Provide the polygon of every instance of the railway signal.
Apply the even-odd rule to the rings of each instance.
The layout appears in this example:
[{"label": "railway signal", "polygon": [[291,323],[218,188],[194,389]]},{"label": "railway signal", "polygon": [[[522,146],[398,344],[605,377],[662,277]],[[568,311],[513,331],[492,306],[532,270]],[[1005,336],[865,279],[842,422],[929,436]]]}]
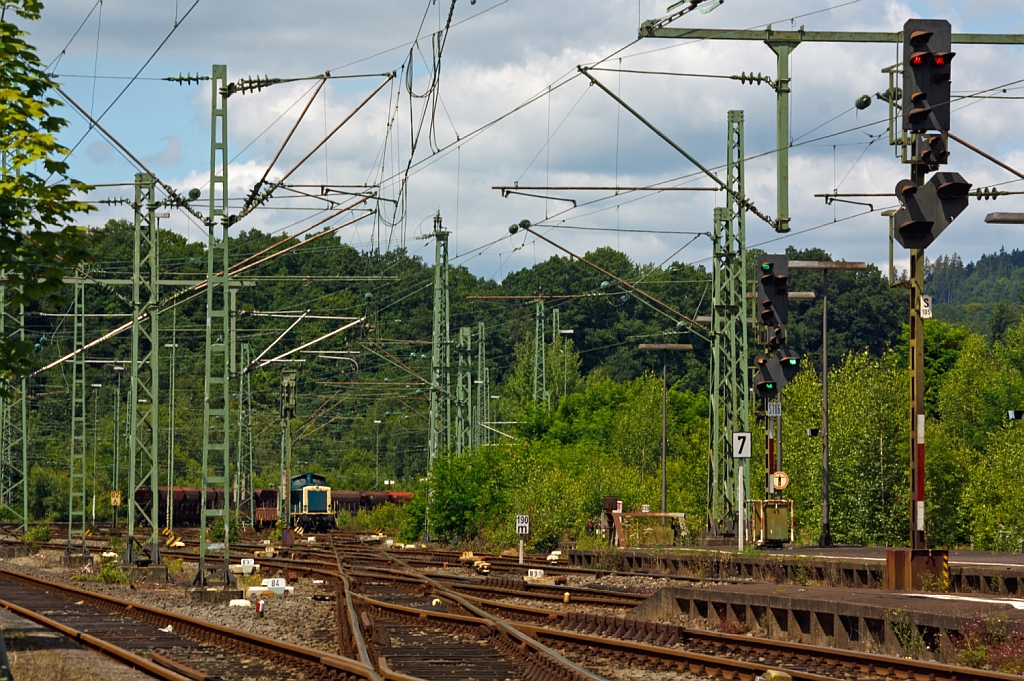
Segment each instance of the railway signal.
[{"label": "railway signal", "polygon": [[[759,275],[757,295],[760,322],[769,327],[783,327],[788,321],[788,257],[781,255],[761,255],[759,259]],[[780,338],[784,343],[784,332]]]},{"label": "railway signal", "polygon": [[930,245],[953,220],[967,207],[969,200],[968,193],[972,185],[956,172],[941,172],[935,174],[921,187],[917,187],[911,180],[902,180],[897,184],[895,192],[902,205],[894,217],[894,237],[906,249],[923,249]]},{"label": "railway signal", "polygon": [[772,375],[770,364],[771,361],[769,357],[760,354],[756,359],[757,371],[754,381],[755,393],[759,399],[769,399],[777,395],[780,389],[776,377]]},{"label": "railway signal", "polygon": [[758,260],[758,281],[756,303],[757,308],[756,321],[764,326],[763,344],[768,352],[756,358],[757,372],[754,379],[755,396],[762,399],[769,399],[777,396],[781,390],[794,376],[799,367],[799,356],[785,347],[787,340],[785,325],[788,321],[788,277],[789,261],[787,256],[779,254],[762,254]]},{"label": "railway signal", "polygon": [[788,349],[781,349],[771,356],[760,355],[756,358],[757,370],[754,383],[756,396],[762,399],[769,399],[777,396],[785,385],[794,378],[799,369],[800,357],[794,352]]},{"label": "railway signal", "polygon": [[947,20],[909,19],[904,27],[903,64],[904,69],[903,118],[903,129],[914,132],[948,131],[950,124],[950,97],[951,63],[955,55],[951,50],[952,40],[951,26]]},{"label": "railway signal", "polygon": [[914,139],[913,158],[915,162],[934,168],[948,162],[948,149],[946,136],[940,133],[917,134]]}]

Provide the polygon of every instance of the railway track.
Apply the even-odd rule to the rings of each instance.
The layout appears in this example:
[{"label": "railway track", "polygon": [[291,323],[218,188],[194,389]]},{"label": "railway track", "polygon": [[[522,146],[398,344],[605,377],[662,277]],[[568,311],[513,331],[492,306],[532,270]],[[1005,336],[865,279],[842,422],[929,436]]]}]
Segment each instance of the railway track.
[{"label": "railway track", "polygon": [[[337,596],[340,604],[344,595],[361,630],[378,662],[378,668],[385,679],[421,678],[428,681],[456,678],[468,678],[485,681],[558,679],[568,681],[602,681],[598,677],[575,665],[537,641],[523,634],[502,620],[476,608],[429,578],[410,571],[393,559],[389,559],[396,570],[353,571],[341,569],[350,592]],[[458,608],[470,611],[469,617],[448,612],[454,602]],[[335,563],[340,566],[346,563],[338,548]]]},{"label": "railway track", "polygon": [[[868,680],[923,679],[939,681],[971,681],[1020,679],[1007,674],[924,661],[687,628],[672,624],[632,620],[627,617],[541,608],[456,593],[452,590],[469,586],[423,576],[417,586],[417,576],[396,560],[397,570],[377,567],[354,571],[358,575],[376,575],[381,582],[389,572],[395,588],[414,592],[405,604],[394,598],[383,600],[357,595],[357,601],[379,618],[392,618],[404,621],[452,621],[450,626],[477,627],[483,633],[490,624],[479,613],[513,624],[516,629],[597,674],[627,665],[658,672],[675,672],[715,678],[754,679],[770,668],[784,671],[796,679],[811,681],[864,679]],[[441,601],[438,607],[423,608],[428,593]],[[339,550],[338,564],[352,563],[352,556],[342,557]],[[530,593],[512,590],[517,597],[530,598]],[[594,666],[594,660],[604,660],[605,666]]]},{"label": "railway track", "polygon": [[[1020,678],[1004,674],[931,662],[687,628],[671,624],[632,620],[626,613],[644,598],[644,594],[598,592],[581,587],[526,587],[511,577],[483,578],[419,572],[419,560],[381,551],[353,550],[342,540],[331,546],[296,552],[301,558],[260,559],[266,567],[331,580],[336,584],[339,649],[367,671],[393,681],[450,678],[499,679],[597,679],[628,667],[665,673],[751,680],[770,668],[784,670],[794,678],[817,681],[841,679],[971,681]],[[566,591],[578,609],[573,612],[563,606]]]},{"label": "railway track", "polygon": [[177,681],[187,678],[199,681],[231,681],[310,680],[381,681],[368,660],[355,660],[254,635],[138,604],[0,569],[0,606],[35,621],[120,662],[157,677]]}]

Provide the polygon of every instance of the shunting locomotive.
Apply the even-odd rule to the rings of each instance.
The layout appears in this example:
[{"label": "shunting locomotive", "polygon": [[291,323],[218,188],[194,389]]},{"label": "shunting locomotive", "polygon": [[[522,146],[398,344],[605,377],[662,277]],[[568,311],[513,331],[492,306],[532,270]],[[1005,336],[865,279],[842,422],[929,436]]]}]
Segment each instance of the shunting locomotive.
[{"label": "shunting locomotive", "polygon": [[289,502],[293,525],[309,532],[324,532],[333,529],[336,525],[335,517],[330,505],[331,493],[331,488],[327,485],[325,477],[312,473],[291,476]]}]

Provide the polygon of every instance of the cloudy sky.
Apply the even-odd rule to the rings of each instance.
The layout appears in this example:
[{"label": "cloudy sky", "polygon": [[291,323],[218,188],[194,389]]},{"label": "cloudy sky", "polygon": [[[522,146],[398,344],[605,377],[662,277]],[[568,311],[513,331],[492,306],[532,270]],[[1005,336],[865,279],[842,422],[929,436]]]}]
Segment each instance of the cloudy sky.
[{"label": "cloudy sky", "polygon": [[[354,246],[405,244],[431,261],[433,248],[415,237],[430,230],[436,211],[452,233],[452,255],[478,275],[495,278],[548,257],[556,250],[528,235],[508,236],[507,225],[525,219],[546,225],[545,235],[581,254],[603,244],[619,248],[641,263],[701,262],[709,255],[709,240],[691,233],[711,230],[713,208],[724,201],[722,192],[549,191],[550,198],[503,194],[492,186],[713,186],[693,165],[576,72],[576,66],[600,64],[595,76],[705,166],[717,170],[725,161],[727,111],[745,111],[748,196],[762,212],[776,216],[775,94],[771,87],[703,77],[625,73],[620,70],[728,76],[747,72],[775,76],[775,55],[761,42],[636,39],[639,21],[664,16],[668,0],[480,0],[455,2],[449,32],[442,32],[453,4],[446,0],[308,0],[301,2],[216,0],[47,0],[42,20],[26,26],[43,62],[51,65],[65,91],[161,179],[181,191],[206,187],[209,175],[210,83],[178,85],[159,78],[209,72],[212,64],[227,64],[229,81],[258,76],[297,80],[229,99],[230,194],[237,206],[261,177],[326,70],[334,77],[320,91],[269,177],[278,180],[393,72],[397,75],[290,178],[312,197],[284,191],[238,226],[293,233],[328,215],[319,185],[380,185],[380,212],[340,232]],[[885,90],[890,83],[882,70],[900,59],[896,45],[806,43],[792,56],[791,234],[783,239],[756,217],[748,217],[748,244],[775,251],[788,245],[823,248],[840,258],[886,264],[888,255],[887,220],[879,213],[896,202],[886,197],[855,199],[872,205],[826,204],[813,194],[889,192],[908,172],[888,144],[882,102],[857,112],[855,98]],[[941,0],[898,2],[887,0],[729,0],[709,14],[691,12],[673,26],[699,28],[899,31],[910,17],[947,18],[956,32],[1024,33],[1024,4],[1019,0]],[[1000,98],[964,98],[954,105],[951,130],[1015,168],[1024,169],[1024,143],[1017,124],[1024,114],[1021,47],[959,45],[953,68],[954,96],[992,89]],[[1023,227],[984,225],[985,212],[1024,211],[1023,197],[1007,196],[994,203],[975,201],[929,250],[929,257],[957,252],[966,260],[1020,244]],[[93,184],[130,182],[138,169],[69,108],[64,143],[73,148],[72,175]],[[1017,177],[953,143],[949,167],[976,185],[1024,191]],[[180,210],[161,223],[196,240],[204,235]],[[97,225],[111,217],[131,218],[125,207],[107,206],[89,219]],[[128,197],[129,187],[97,188],[92,198]]]}]

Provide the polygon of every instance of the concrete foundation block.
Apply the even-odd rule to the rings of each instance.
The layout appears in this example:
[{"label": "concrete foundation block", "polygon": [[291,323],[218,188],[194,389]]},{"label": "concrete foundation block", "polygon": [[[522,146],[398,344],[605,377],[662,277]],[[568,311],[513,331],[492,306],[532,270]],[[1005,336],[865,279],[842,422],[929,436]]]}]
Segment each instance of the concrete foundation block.
[{"label": "concrete foundation block", "polygon": [[129,582],[134,583],[166,584],[168,580],[168,571],[166,566],[161,565],[159,566],[133,567],[129,569]]},{"label": "concrete foundation block", "polygon": [[94,563],[94,558],[90,555],[73,554],[69,555],[62,555],[59,560],[60,567],[73,568],[93,567]]},{"label": "concrete foundation block", "polygon": [[232,600],[243,598],[243,591],[236,589],[210,588],[197,588],[190,588],[186,590],[191,601],[199,603],[215,604],[228,603]]},{"label": "concrete foundation block", "polygon": [[29,556],[33,553],[32,547],[22,544],[20,545],[10,545],[0,546],[0,559],[6,559]]}]

